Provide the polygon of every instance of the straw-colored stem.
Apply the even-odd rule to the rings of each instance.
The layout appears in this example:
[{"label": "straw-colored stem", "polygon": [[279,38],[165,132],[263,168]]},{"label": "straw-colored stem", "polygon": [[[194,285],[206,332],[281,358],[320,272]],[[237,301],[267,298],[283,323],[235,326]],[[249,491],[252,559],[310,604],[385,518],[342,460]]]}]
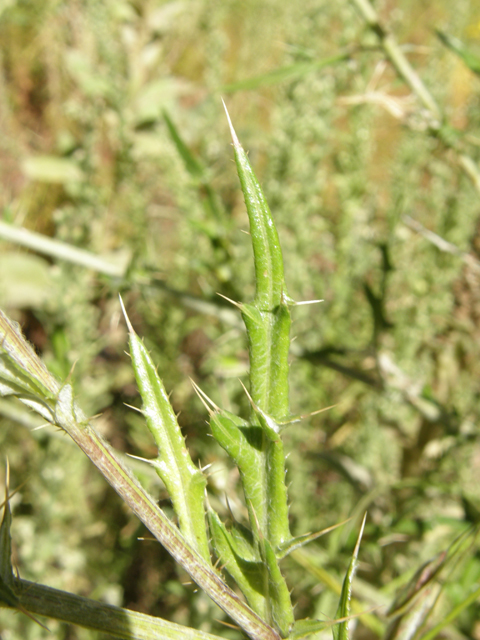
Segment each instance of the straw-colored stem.
[{"label": "straw-colored stem", "polygon": [[377,36],[384,51],[392,64],[399,74],[405,81],[420,101],[430,112],[433,117],[437,119],[441,118],[441,112],[435,100],[411,65],[392,35],[387,31],[380,21],[378,15],[369,1],[370,0],[352,0],[355,5],[370,28]]}]

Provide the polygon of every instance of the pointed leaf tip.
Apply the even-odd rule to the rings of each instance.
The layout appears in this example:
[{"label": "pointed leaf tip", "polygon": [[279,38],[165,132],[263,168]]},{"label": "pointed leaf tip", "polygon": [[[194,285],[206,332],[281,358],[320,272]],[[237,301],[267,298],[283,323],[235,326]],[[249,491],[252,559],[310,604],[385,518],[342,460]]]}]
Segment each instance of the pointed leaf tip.
[{"label": "pointed leaf tip", "polygon": [[224,101],[222,97],[222,101],[226,114],[226,115],[230,130],[234,146],[239,147],[241,146],[231,121],[228,110]]},{"label": "pointed leaf tip", "polygon": [[132,325],[128,317],[122,298],[120,294],[119,295],[119,299],[122,311],[123,314],[126,322],[129,333],[133,334],[135,333]]},{"label": "pointed leaf tip", "polygon": [[354,551],[354,557],[357,558],[358,556],[360,546],[366,522],[367,517],[367,513],[365,512],[360,530],[356,544]]}]

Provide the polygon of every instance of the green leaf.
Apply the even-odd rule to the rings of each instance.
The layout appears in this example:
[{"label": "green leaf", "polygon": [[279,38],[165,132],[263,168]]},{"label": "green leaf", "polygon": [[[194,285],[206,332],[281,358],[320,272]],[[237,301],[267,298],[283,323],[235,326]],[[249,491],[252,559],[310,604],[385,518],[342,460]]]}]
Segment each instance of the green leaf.
[{"label": "green leaf", "polygon": [[272,311],[283,302],[286,294],[286,288],[284,280],[283,261],[278,235],[268,205],[245,152],[240,144],[229,118],[230,129],[233,141],[236,164],[249,218],[254,255],[256,279],[256,289],[255,306],[260,310]]},{"label": "green leaf", "polygon": [[[212,509],[209,513],[209,521],[212,538],[216,551],[225,567],[241,589],[252,608],[270,623],[274,623],[281,633],[283,637],[287,637],[294,621],[293,610],[290,599],[290,594],[284,578],[280,570],[274,550],[258,529],[253,535],[236,522],[229,532]],[[256,551],[254,543],[255,538],[260,554]]]},{"label": "green leaf", "polygon": [[265,499],[265,487],[268,481],[265,475],[265,465],[263,464],[262,445],[264,435],[260,426],[252,426],[239,418],[217,408],[214,412],[210,411],[210,426],[214,437],[230,456],[238,467],[244,492],[250,519],[257,518],[263,527],[267,527],[268,512]]},{"label": "green leaf", "polygon": [[243,536],[238,528],[235,527],[229,532],[218,516],[213,510],[209,510],[208,516],[212,540],[215,550],[223,565],[235,581],[245,596],[250,606],[264,619],[268,621],[268,609],[265,585],[265,567],[256,555],[253,544],[248,544],[247,538]]},{"label": "green leaf", "polygon": [[315,620],[302,620],[296,621],[289,636],[289,640],[302,640],[303,638],[307,638],[313,634],[323,631],[330,626],[332,626],[332,623],[323,621]]},{"label": "green leaf", "polygon": [[443,44],[461,58],[468,68],[476,74],[480,75],[480,58],[468,50],[468,49],[461,40],[437,29],[436,34]]},{"label": "green leaf", "polygon": [[244,150],[240,144],[229,118],[230,128],[234,145],[235,159],[249,219],[255,265],[256,293],[253,304],[241,305],[242,316],[246,325],[249,343],[251,395],[255,403],[266,413],[276,419],[281,419],[288,414],[288,362],[290,319],[289,305],[291,301],[287,295],[283,267],[283,259],[277,231],[267,203]]},{"label": "green leaf", "polygon": [[60,389],[60,385],[41,362],[30,345],[24,340],[18,324],[9,320],[0,309],[0,395],[16,395],[26,404],[42,415],[46,419],[52,422],[56,399]]},{"label": "green leaf", "polygon": [[[264,507],[265,487],[276,483],[273,477],[264,478],[260,475],[263,469],[275,469],[281,467],[276,460],[270,465],[262,465],[265,455],[262,451],[262,445],[266,442],[265,430],[258,426],[251,427],[247,422],[228,412],[222,411],[195,385],[197,391],[211,415],[210,425],[215,438],[234,460],[239,468],[245,493],[253,534],[249,535],[243,527],[236,525],[229,532],[214,512],[209,512],[209,520],[213,543],[217,554],[239,586],[254,610],[279,628],[282,635],[287,636],[294,619],[290,596],[285,580],[279,568],[274,548],[261,532],[266,529],[274,539],[278,537],[275,528],[275,521],[269,522],[268,517],[273,515],[270,509]],[[267,452],[268,456],[278,455],[284,460],[282,442],[271,442]],[[284,488],[284,473],[280,481]],[[277,522],[283,522],[281,516]]]},{"label": "green leaf", "polygon": [[[267,534],[271,540],[289,539],[291,535],[284,530],[286,521],[288,527],[288,513],[285,478],[283,445],[276,433],[272,430],[275,441],[265,435],[267,430],[258,425],[253,425],[229,412],[220,409],[194,384],[196,390],[210,414],[210,426],[214,437],[233,459],[239,470],[250,520],[258,524],[263,535]],[[275,509],[268,502],[268,494],[275,496]]]},{"label": "green leaf", "polygon": [[287,637],[294,623],[294,616],[289,591],[284,578],[280,570],[277,558],[274,550],[269,541],[265,539],[262,544],[265,556],[265,562],[268,572],[268,586],[269,604],[271,608],[271,616],[273,620],[283,637]]},{"label": "green leaf", "polygon": [[289,414],[288,383],[288,372],[289,333],[291,321],[289,307],[291,300],[287,297],[283,266],[283,259],[276,228],[267,203],[245,152],[239,142],[227,113],[234,146],[235,159],[249,219],[255,265],[256,293],[253,303],[239,305],[247,331],[250,361],[250,391],[252,399],[252,426],[262,426],[263,436],[259,445],[261,456],[260,465],[245,472],[243,476],[252,475],[252,485],[256,478],[261,478],[262,505],[254,507],[262,534],[272,545],[275,550],[290,538],[288,519],[287,494],[285,484],[285,461],[282,444],[273,426]]},{"label": "green leaf", "polygon": [[204,178],[205,172],[204,168],[190,150],[177,129],[167,112],[164,109],[163,113],[163,117],[167,126],[170,135],[180,156],[184,162],[186,168],[190,175],[201,180]]},{"label": "green leaf", "polygon": [[350,615],[352,592],[352,585],[357,565],[357,559],[366,519],[365,514],[354,551],[344,579],[340,596],[339,604],[335,618],[344,620],[333,627],[333,636],[334,640],[348,640],[348,619]]},{"label": "green leaf", "polygon": [[192,545],[206,560],[210,560],[205,520],[204,497],[206,479],[202,472],[193,463],[187,449],[175,414],[163,384],[143,343],[134,331],[124,311],[129,331],[129,340],[131,357],[137,383],[143,402],[143,414],[158,448],[158,457],[150,462],[165,485],[179,521],[180,530]]},{"label": "green leaf", "polygon": [[196,384],[192,382],[197,393],[210,415],[210,428],[215,439],[234,461],[239,471],[251,522],[254,518],[265,529],[267,525],[268,512],[266,504],[265,487],[268,482],[265,473],[264,457],[262,450],[264,434],[260,426],[254,425],[225,410],[220,409]]},{"label": "green leaf", "polygon": [[3,503],[3,515],[2,522],[0,526],[0,601],[4,602],[9,606],[16,606],[18,599],[11,590],[13,583],[13,574],[11,560],[11,541],[10,530],[12,517],[9,502],[9,470],[7,461],[5,489],[5,499]]},{"label": "green leaf", "polygon": [[[463,556],[476,551],[476,541],[479,531],[479,527],[473,527],[463,533],[444,551],[422,565],[408,582],[399,592],[387,613],[391,620],[388,632],[391,639],[405,637],[406,634],[411,635],[422,627],[436,604],[451,575],[442,573],[447,569],[452,569],[458,565]],[[441,623],[435,627],[437,634],[445,626],[455,619],[463,610],[467,606],[475,600],[471,592],[460,605],[447,615]],[[429,631],[426,635],[430,638],[434,637]]]},{"label": "green leaf", "polygon": [[226,85],[220,88],[220,93],[231,93],[242,90],[251,90],[280,83],[286,81],[301,78],[308,74],[326,67],[349,59],[351,54],[348,52],[342,52],[338,54],[324,59],[307,62],[302,62],[276,69],[267,73]]}]

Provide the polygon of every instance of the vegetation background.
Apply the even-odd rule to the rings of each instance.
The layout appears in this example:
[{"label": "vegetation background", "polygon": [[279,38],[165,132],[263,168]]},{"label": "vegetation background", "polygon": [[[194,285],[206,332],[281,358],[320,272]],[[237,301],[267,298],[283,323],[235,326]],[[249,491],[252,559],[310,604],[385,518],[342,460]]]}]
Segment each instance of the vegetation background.
[{"label": "vegetation background", "polygon": [[[375,6],[450,123],[443,136],[433,135],[419,101],[387,61],[377,39],[350,1],[181,0],[1,0],[0,5],[0,205],[3,220],[116,261],[124,275],[109,275],[0,239],[0,306],[21,323],[28,338],[60,380],[70,375],[80,402],[117,450],[148,458],[153,446],[140,415],[123,404],[139,405],[118,300],[121,291],[136,331],[145,338],[178,412],[193,457],[211,465],[210,499],[235,503],[236,473],[207,432],[205,411],[194,394],[189,377],[221,405],[236,412],[246,401],[238,381],[248,369],[245,336],[235,312],[217,294],[244,301],[253,296],[253,266],[246,219],[221,102],[223,96],[275,217],[284,253],[289,294],[296,300],[324,299],[322,304],[294,309],[291,400],[293,412],[306,413],[335,403],[336,407],[286,431],[293,534],[321,529],[353,515],[351,523],[308,548],[308,563],[298,555],[284,564],[299,616],[334,615],[338,598],[331,586],[343,577],[364,510],[369,511],[357,582],[363,608],[391,601],[398,586],[480,517],[480,184],[468,175],[456,149],[457,142],[477,168],[480,156],[480,78],[434,34],[436,28],[459,38],[475,53],[480,54],[480,6],[472,0],[380,0]],[[240,634],[218,625],[224,615],[201,593],[196,593],[157,542],[138,540],[148,535],[81,453],[63,436],[47,429],[32,431],[39,423],[17,406],[1,400],[0,450],[12,466],[12,487],[23,485],[12,500],[15,558],[21,577],[235,638]],[[93,640],[98,634],[51,621],[48,632],[22,616],[0,610],[1,640]],[[464,562],[444,590],[439,615],[456,607],[480,582],[479,552]],[[448,638],[480,638],[479,603],[465,610],[443,633]],[[163,500],[166,494],[146,468],[138,466],[143,481]],[[348,51],[348,58],[320,68],[317,62]],[[374,638],[376,632],[358,623],[355,638]]]}]

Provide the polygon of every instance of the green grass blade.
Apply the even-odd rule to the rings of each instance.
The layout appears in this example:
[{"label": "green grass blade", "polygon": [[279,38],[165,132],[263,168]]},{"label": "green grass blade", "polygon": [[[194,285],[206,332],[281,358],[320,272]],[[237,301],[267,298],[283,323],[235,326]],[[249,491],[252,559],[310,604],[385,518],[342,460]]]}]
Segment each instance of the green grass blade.
[{"label": "green grass blade", "polygon": [[314,634],[323,631],[330,626],[332,626],[332,623],[318,620],[310,620],[300,620],[296,622],[289,636],[289,640],[302,640],[310,637]]},{"label": "green grass blade", "polygon": [[143,343],[134,331],[125,313],[129,331],[129,340],[132,363],[137,383],[143,402],[143,414],[158,448],[158,457],[151,462],[166,487],[179,522],[180,529],[187,540],[205,559],[210,560],[205,520],[204,497],[206,479],[201,471],[193,463],[187,449],[175,414],[163,384]]},{"label": "green grass blade", "polygon": [[350,520],[350,517],[349,519],[331,526],[320,531],[313,533],[304,534],[293,538],[283,545],[280,548],[277,552],[277,556],[280,560],[294,551],[340,527]]},{"label": "green grass blade", "polygon": [[120,251],[109,259],[54,238],[0,221],[0,238],[19,245],[50,257],[56,260],[64,261],[84,267],[115,278],[124,278],[130,263],[130,251],[127,249]]},{"label": "green grass blade", "polygon": [[348,619],[350,615],[352,592],[352,585],[357,565],[357,559],[366,519],[365,514],[362,524],[355,548],[348,568],[343,582],[338,609],[335,618],[344,620],[333,627],[333,636],[334,640],[348,640]]},{"label": "green grass blade", "polygon": [[[194,180],[199,191],[199,194],[203,202],[206,213],[212,216],[217,220],[221,220],[222,216],[222,212],[219,206],[215,192],[208,179],[208,173],[205,167],[191,151],[183,139],[173,121],[165,110],[163,116],[171,138],[174,143],[177,150],[184,163],[187,170]],[[223,236],[223,232],[224,222],[221,228],[215,229],[215,235],[219,237]],[[209,229],[208,235],[212,236],[212,231]]]},{"label": "green grass blade", "polygon": [[455,53],[465,64],[470,70],[480,76],[480,58],[468,50],[462,41],[442,31],[437,29],[436,33],[441,42],[449,49]]},{"label": "green grass blade", "polygon": [[[342,584],[330,573],[322,567],[317,566],[310,554],[303,549],[296,549],[291,554],[292,559],[300,566],[314,577],[329,590],[338,595],[341,595]],[[360,616],[361,621],[373,634],[379,638],[383,638],[385,631],[386,625],[371,613],[365,613],[365,606],[358,600],[353,598],[351,602],[351,607],[355,615]]]},{"label": "green grass blade", "polygon": [[11,561],[11,542],[10,529],[12,516],[9,504],[8,485],[8,465],[7,467],[7,479],[5,489],[5,500],[3,504],[3,515],[2,522],[0,526],[0,601],[11,607],[18,605],[18,599],[13,592],[11,588],[14,580]]},{"label": "green grass blade", "polygon": [[[389,638],[422,637],[420,630],[425,624],[428,618],[436,606],[442,592],[452,579],[452,574],[465,557],[476,550],[476,541],[479,531],[477,526],[464,532],[446,549],[422,565],[404,587],[399,592],[387,613],[391,620],[389,631]],[[466,597],[464,601],[445,617],[435,628],[437,634],[452,621],[468,606],[478,597],[478,589]],[[429,632],[425,635],[430,638],[434,636]],[[448,569],[450,575],[445,575]]]},{"label": "green grass blade", "polygon": [[459,617],[466,608],[477,602],[480,597],[480,587],[479,587],[453,609],[450,613],[445,616],[445,618],[426,633],[421,636],[421,640],[432,640],[442,632],[444,628],[451,624],[455,619]]},{"label": "green grass blade", "polygon": [[232,93],[243,90],[253,90],[262,87],[278,84],[289,80],[293,80],[340,62],[348,60],[352,56],[350,52],[345,51],[333,56],[323,59],[310,62],[303,62],[279,68],[267,73],[226,85],[222,86],[219,90],[220,93]]},{"label": "green grass blade", "polygon": [[204,178],[204,168],[190,150],[184,141],[175,125],[167,112],[163,110],[163,117],[167,126],[171,138],[175,145],[179,154],[184,162],[186,168],[190,175],[199,179]]}]

